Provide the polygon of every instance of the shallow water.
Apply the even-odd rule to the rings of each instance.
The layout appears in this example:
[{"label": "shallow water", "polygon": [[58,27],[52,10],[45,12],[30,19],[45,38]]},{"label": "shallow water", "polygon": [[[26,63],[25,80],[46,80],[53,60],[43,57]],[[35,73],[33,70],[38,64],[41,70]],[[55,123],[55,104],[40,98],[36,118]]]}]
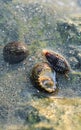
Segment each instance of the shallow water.
[{"label": "shallow water", "polygon": [[[70,57],[76,56],[72,53],[78,51],[78,53],[81,53],[80,46],[80,35],[79,38],[71,37],[75,39],[67,41],[67,37],[63,37],[64,35],[60,35],[60,33],[57,29],[57,22],[63,20],[74,22],[74,26],[78,23],[79,30],[80,32],[80,17],[81,19],[80,13],[81,9],[79,0],[71,1],[64,0],[60,1],[52,0],[43,0],[42,3],[35,1],[29,1],[23,0],[25,1],[12,0],[14,1],[1,1],[0,7],[0,11],[3,11],[0,15],[1,20],[0,23],[0,115],[1,115],[0,119],[0,123],[1,129],[12,130],[32,130],[36,129],[43,130],[66,130],[80,130],[81,128],[80,121],[81,123],[81,67],[76,67],[77,62],[72,62],[72,67],[71,65],[73,71],[69,74],[69,78],[67,79],[63,76],[57,74],[57,81],[59,90],[58,93],[50,95],[40,92],[31,84],[30,78],[31,70],[34,64],[40,61],[47,61],[44,57],[41,52],[44,48],[50,49],[60,53],[64,55],[69,62]],[[29,51],[30,53],[26,60],[18,64],[10,65],[4,61],[3,56],[3,48],[7,43],[15,40],[18,41],[25,42],[28,46]],[[70,29],[71,36],[75,35],[72,30]],[[75,13],[78,18],[70,19],[75,16]],[[76,6],[76,12],[74,11]],[[75,49],[70,46],[72,45]],[[66,33],[67,29],[65,32]]]}]

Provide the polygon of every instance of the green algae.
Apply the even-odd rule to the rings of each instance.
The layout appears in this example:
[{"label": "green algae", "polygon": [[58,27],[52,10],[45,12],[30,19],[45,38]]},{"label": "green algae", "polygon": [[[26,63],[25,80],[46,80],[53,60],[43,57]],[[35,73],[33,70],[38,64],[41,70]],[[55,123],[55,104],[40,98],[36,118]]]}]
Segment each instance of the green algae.
[{"label": "green algae", "polygon": [[[81,128],[80,123],[81,119],[79,115],[80,114],[81,116],[80,106],[81,108],[81,99],[52,99],[54,98],[50,99],[50,98],[48,99],[44,99],[44,102],[40,100],[38,104],[35,104],[36,108],[38,108],[40,113],[44,113],[42,114],[45,115],[49,120],[50,118],[50,123],[53,127],[54,128],[57,130],[59,129],[63,129],[66,128],[68,130],[72,128],[73,128],[73,126],[74,122],[76,124],[77,121],[78,123],[79,124],[75,125],[74,130],[75,128],[76,130],[78,126],[79,130]],[[69,128],[65,125],[68,124],[69,126]],[[42,111],[40,106],[40,105],[42,105]],[[53,124],[51,123],[53,120]],[[48,104],[48,105],[45,104],[49,103]],[[67,116],[71,115],[70,116],[70,117]],[[78,118],[79,122],[77,120]],[[51,108],[51,112],[50,110]],[[73,123],[72,122],[73,119]]]},{"label": "green algae", "polygon": [[[43,99],[40,99],[38,101],[32,102],[33,107],[36,107],[33,109],[32,110],[35,110],[36,112],[34,113],[35,115],[33,117],[31,116],[32,113],[30,113],[30,112],[34,112],[34,111],[31,111],[31,108],[30,108],[30,112],[29,113],[30,113],[30,115],[27,120],[29,121],[29,125],[26,125],[26,122],[25,122],[25,126],[19,125],[18,126],[17,125],[11,125],[7,127],[7,130],[16,130],[19,129],[20,130],[22,128],[23,130],[28,129],[28,130],[34,130],[34,129],[37,130],[39,129],[42,130],[42,129],[46,129],[47,130],[49,129],[50,130],[50,129],[53,129],[53,130],[55,129],[55,130],[59,130],[59,129],[62,130],[66,128],[66,130],[70,130],[73,129],[76,130],[77,129],[80,130],[81,128],[80,122],[81,122],[81,110],[80,110],[81,109],[81,99],[78,98],[75,99],[74,97],[73,99],[67,99],[65,98],[65,99],[59,99],[57,98],[57,99],[54,99],[54,98],[47,98],[46,99],[44,98],[44,100]],[[39,111],[39,114],[37,114],[38,113],[37,111]],[[48,105],[45,104],[47,103]],[[40,116],[38,117],[38,115]],[[41,117],[42,114],[42,117]],[[43,108],[41,109],[41,108]],[[52,110],[50,111],[50,110]],[[28,122],[27,123],[28,124]],[[30,125],[30,124],[32,124]],[[67,126],[68,125],[68,127]],[[37,115],[37,116],[36,115]],[[37,120],[38,120],[38,121]]]},{"label": "green algae", "polygon": [[74,16],[70,16],[70,18],[66,18],[63,22],[63,20],[58,21],[57,24],[57,29],[60,33],[60,35],[62,39],[63,43],[67,43],[70,44],[68,43],[72,44],[76,44],[75,45],[77,44],[75,43],[80,44],[81,38],[80,33],[81,35],[81,28],[80,21],[81,17],[80,19],[81,16],[80,15],[78,16],[79,15],[76,16],[72,17]]}]

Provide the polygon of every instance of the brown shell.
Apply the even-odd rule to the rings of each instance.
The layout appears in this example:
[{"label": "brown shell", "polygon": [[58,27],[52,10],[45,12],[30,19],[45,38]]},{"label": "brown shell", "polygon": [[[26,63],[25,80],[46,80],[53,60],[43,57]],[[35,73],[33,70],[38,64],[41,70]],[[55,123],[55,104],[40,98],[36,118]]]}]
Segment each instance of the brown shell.
[{"label": "brown shell", "polygon": [[61,55],[55,52],[47,50],[43,50],[43,53],[47,60],[50,64],[53,69],[57,72],[63,74],[67,74],[70,70],[70,66],[66,59]]},{"label": "brown shell", "polygon": [[7,44],[3,49],[3,56],[5,61],[11,64],[13,64],[18,63],[22,61],[27,57],[29,52],[27,47],[24,43],[18,42],[11,42]]},{"label": "brown shell", "polygon": [[48,63],[44,62],[41,63],[39,63],[34,66],[32,70],[31,77],[32,82],[35,87],[39,90],[46,92],[51,93],[55,92],[56,88],[56,75],[54,74],[56,74],[54,70],[53,72]]}]

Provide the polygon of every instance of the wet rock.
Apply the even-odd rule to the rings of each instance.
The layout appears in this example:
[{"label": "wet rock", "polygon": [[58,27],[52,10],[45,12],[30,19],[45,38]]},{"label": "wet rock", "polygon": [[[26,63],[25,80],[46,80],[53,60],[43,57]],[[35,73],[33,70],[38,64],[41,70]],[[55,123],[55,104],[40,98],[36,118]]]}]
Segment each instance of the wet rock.
[{"label": "wet rock", "polygon": [[78,47],[79,48],[78,46],[70,45],[68,47],[68,52],[70,56],[72,56],[77,57],[75,56],[77,55],[79,51]]},{"label": "wet rock", "polygon": [[19,108],[15,110],[15,117],[22,120],[25,120],[27,116],[27,108]]},{"label": "wet rock", "polygon": [[58,23],[57,25],[57,29],[60,33],[60,34],[64,41],[68,42],[69,41],[74,37],[74,34],[72,33],[76,32],[76,29],[74,25],[72,24],[67,23],[69,22],[65,22],[61,23]]},{"label": "wet rock", "polygon": [[38,110],[32,106],[23,107],[23,106],[15,110],[15,117],[22,120],[27,121],[25,122],[31,124],[34,123],[32,124],[37,123],[41,121],[41,118],[40,118]]},{"label": "wet rock", "polygon": [[11,2],[13,1],[11,0],[3,0],[4,3]]},{"label": "wet rock", "polygon": [[8,107],[3,105],[1,106],[0,107],[0,124],[2,122],[6,122],[8,117]]},{"label": "wet rock", "polygon": [[59,32],[62,39],[63,43],[73,43],[74,44],[75,43],[80,44],[81,38],[81,33],[80,28],[81,28],[79,24],[80,22],[80,18],[74,17],[75,18],[71,18],[69,23],[69,20],[61,21],[60,20],[57,24],[57,29]]},{"label": "wet rock", "polygon": [[[48,13],[45,6],[36,2],[36,3],[31,4],[33,3],[31,3],[26,5],[22,4],[19,4],[19,3],[15,6],[13,6],[13,9],[16,15],[17,16],[15,16],[18,22],[18,25],[21,33],[18,35],[20,35],[19,37],[20,39],[23,38],[24,42],[28,43],[32,43],[30,42],[33,41],[37,39],[38,40],[43,40],[43,39],[45,40],[54,39],[55,35],[54,36],[55,29],[55,25],[56,21],[54,24],[53,20],[54,22],[54,16],[51,11],[51,9]],[[21,32],[21,28],[22,26],[22,30]],[[52,23],[53,21],[54,25]]]},{"label": "wet rock", "polygon": [[79,60],[81,66],[81,55],[80,51],[77,55],[77,59]]},{"label": "wet rock", "polygon": [[69,58],[70,64],[73,69],[76,68],[78,69],[80,65],[78,60],[74,57],[71,57]]},{"label": "wet rock", "polygon": [[1,18],[0,27],[0,44],[7,43],[10,41],[17,41],[19,37],[18,31],[18,27],[19,27],[16,20],[14,19],[13,18],[11,11],[7,8],[8,7],[4,5],[6,4],[2,1],[0,1],[0,20]]},{"label": "wet rock", "polygon": [[77,46],[71,45],[68,47],[68,51],[66,51],[66,53],[70,58],[69,57],[70,64],[71,64],[73,68],[79,69],[81,65],[81,46]]},{"label": "wet rock", "polygon": [[37,109],[33,108],[35,109],[31,110],[27,113],[27,117],[26,120],[27,122],[32,124],[37,123],[41,121],[41,119],[39,115],[39,111],[38,113]]},{"label": "wet rock", "polygon": [[3,54],[4,60],[10,64],[13,64],[18,63],[24,60],[28,55],[28,50],[27,46],[23,43],[19,42],[12,42],[10,43],[9,43],[5,46],[3,50]]},{"label": "wet rock", "polygon": [[77,4],[81,7],[81,0],[77,0]]},{"label": "wet rock", "polygon": [[[13,125],[10,129],[21,129],[23,130],[28,128],[24,128],[22,129],[19,125],[23,124],[23,127],[25,127],[23,121],[27,120],[27,126],[29,123],[29,130],[31,130],[30,126],[32,126],[32,130],[40,129],[44,130],[50,129],[48,130],[56,129],[60,129],[67,128],[67,123],[70,130],[71,128],[76,129],[81,129],[81,120],[80,116],[81,108],[80,109],[81,104],[81,100],[78,99],[78,103],[76,98],[73,98],[76,97],[81,97],[81,75],[79,70],[77,71],[78,75],[76,74],[70,75],[68,80],[62,77],[62,75],[59,75],[58,81],[59,89],[59,98],[64,97],[66,98],[62,99],[58,99],[58,94],[55,98],[53,94],[52,98],[46,98],[45,94],[39,93],[38,91],[34,91],[34,87],[32,90],[32,86],[31,83],[29,79],[29,74],[32,67],[32,66],[40,60],[39,53],[42,49],[47,47],[48,48],[58,52],[65,55],[64,56],[68,58],[74,56],[77,60],[76,56],[75,49],[70,49],[69,51],[68,45],[74,45],[75,47],[75,42],[77,47],[78,43],[81,43],[79,26],[76,26],[73,21],[73,23],[65,22],[68,24],[67,29],[63,29],[61,33],[61,28],[58,32],[56,29],[55,23],[58,16],[57,17],[58,12],[61,18],[69,17],[68,16],[64,14],[66,13],[70,14],[69,10],[75,10],[73,5],[72,8],[66,9],[65,5],[64,3],[63,7],[60,9],[59,7],[56,12],[57,5],[53,1],[53,7],[49,6],[49,4],[41,7],[41,5],[40,4],[32,3],[29,1],[29,3],[24,4],[24,1],[20,0],[20,1],[12,0],[14,1],[7,4],[4,3],[4,6],[0,1],[0,45],[6,44],[5,45],[11,41],[22,41],[28,43],[30,43],[30,50],[31,52],[30,59],[29,63],[25,64],[22,66],[17,65],[18,69],[14,69],[17,67],[9,66],[5,67],[5,63],[1,64],[0,69],[2,66],[2,71],[0,76],[1,96],[1,100],[4,104],[6,107],[5,102],[6,103],[11,107],[8,111],[5,107],[4,109],[1,113],[1,115],[4,110],[4,113],[8,112],[9,113],[7,122],[8,124],[6,125],[11,125],[15,122],[19,126],[17,128]],[[70,98],[69,99],[67,103],[66,97],[73,97],[72,102]],[[21,108],[22,103],[24,107],[23,101],[24,102],[26,103],[26,107]],[[37,44],[32,44],[35,39]],[[60,13],[61,9],[63,10],[62,16]],[[69,5],[71,4],[70,0],[68,1]],[[25,92],[25,94],[19,95],[23,92]],[[7,120],[7,113],[5,118],[3,118]],[[33,96],[35,95],[40,95],[39,99],[38,96]],[[65,23],[64,21],[62,22],[60,20],[60,23]],[[57,48],[61,48],[59,50],[55,49]],[[68,40],[68,44],[64,44],[67,42]],[[68,52],[67,56],[65,52]],[[13,115],[15,112],[15,118]],[[3,121],[2,117],[0,120]],[[40,43],[39,45],[39,41],[42,41]],[[72,61],[72,65],[73,63],[75,61]],[[74,127],[74,123],[75,125],[76,123],[75,128]],[[38,3],[40,0],[39,1],[36,0]],[[66,47],[66,51],[65,49],[64,47]],[[71,52],[70,54],[69,52],[70,50]],[[80,51],[76,53],[78,54]],[[70,114],[70,118],[68,118],[69,116]],[[4,120],[4,124],[5,124],[5,120]],[[22,122],[20,123],[18,124],[18,122]],[[43,41],[45,41],[45,44],[44,43]],[[21,68],[24,67],[25,69]],[[31,105],[32,103],[32,106],[28,106]],[[43,115],[43,117],[40,116]],[[42,123],[40,121],[41,119]],[[27,72],[27,77],[26,75]],[[28,94],[27,96],[25,95]]]}]

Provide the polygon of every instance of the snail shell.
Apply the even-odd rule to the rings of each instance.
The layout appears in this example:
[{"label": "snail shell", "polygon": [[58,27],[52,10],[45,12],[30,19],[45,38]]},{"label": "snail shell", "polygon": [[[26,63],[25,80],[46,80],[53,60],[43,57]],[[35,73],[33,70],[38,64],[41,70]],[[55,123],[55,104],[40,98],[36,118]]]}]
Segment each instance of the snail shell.
[{"label": "snail shell", "polygon": [[9,43],[4,47],[3,52],[3,56],[5,61],[11,64],[19,63],[20,62],[26,58],[29,52],[27,47],[24,43],[18,42],[13,42]]},{"label": "snail shell", "polygon": [[39,90],[50,93],[55,92],[56,88],[57,88],[56,85],[57,84],[56,81],[56,72],[51,69],[48,63],[44,62],[40,63],[39,63],[34,66],[32,70],[31,77],[32,82],[35,87]]},{"label": "snail shell", "polygon": [[70,70],[70,66],[66,59],[61,55],[55,52],[47,50],[43,50],[43,53],[47,60],[50,64],[53,69],[57,72],[63,74],[67,74]]}]

